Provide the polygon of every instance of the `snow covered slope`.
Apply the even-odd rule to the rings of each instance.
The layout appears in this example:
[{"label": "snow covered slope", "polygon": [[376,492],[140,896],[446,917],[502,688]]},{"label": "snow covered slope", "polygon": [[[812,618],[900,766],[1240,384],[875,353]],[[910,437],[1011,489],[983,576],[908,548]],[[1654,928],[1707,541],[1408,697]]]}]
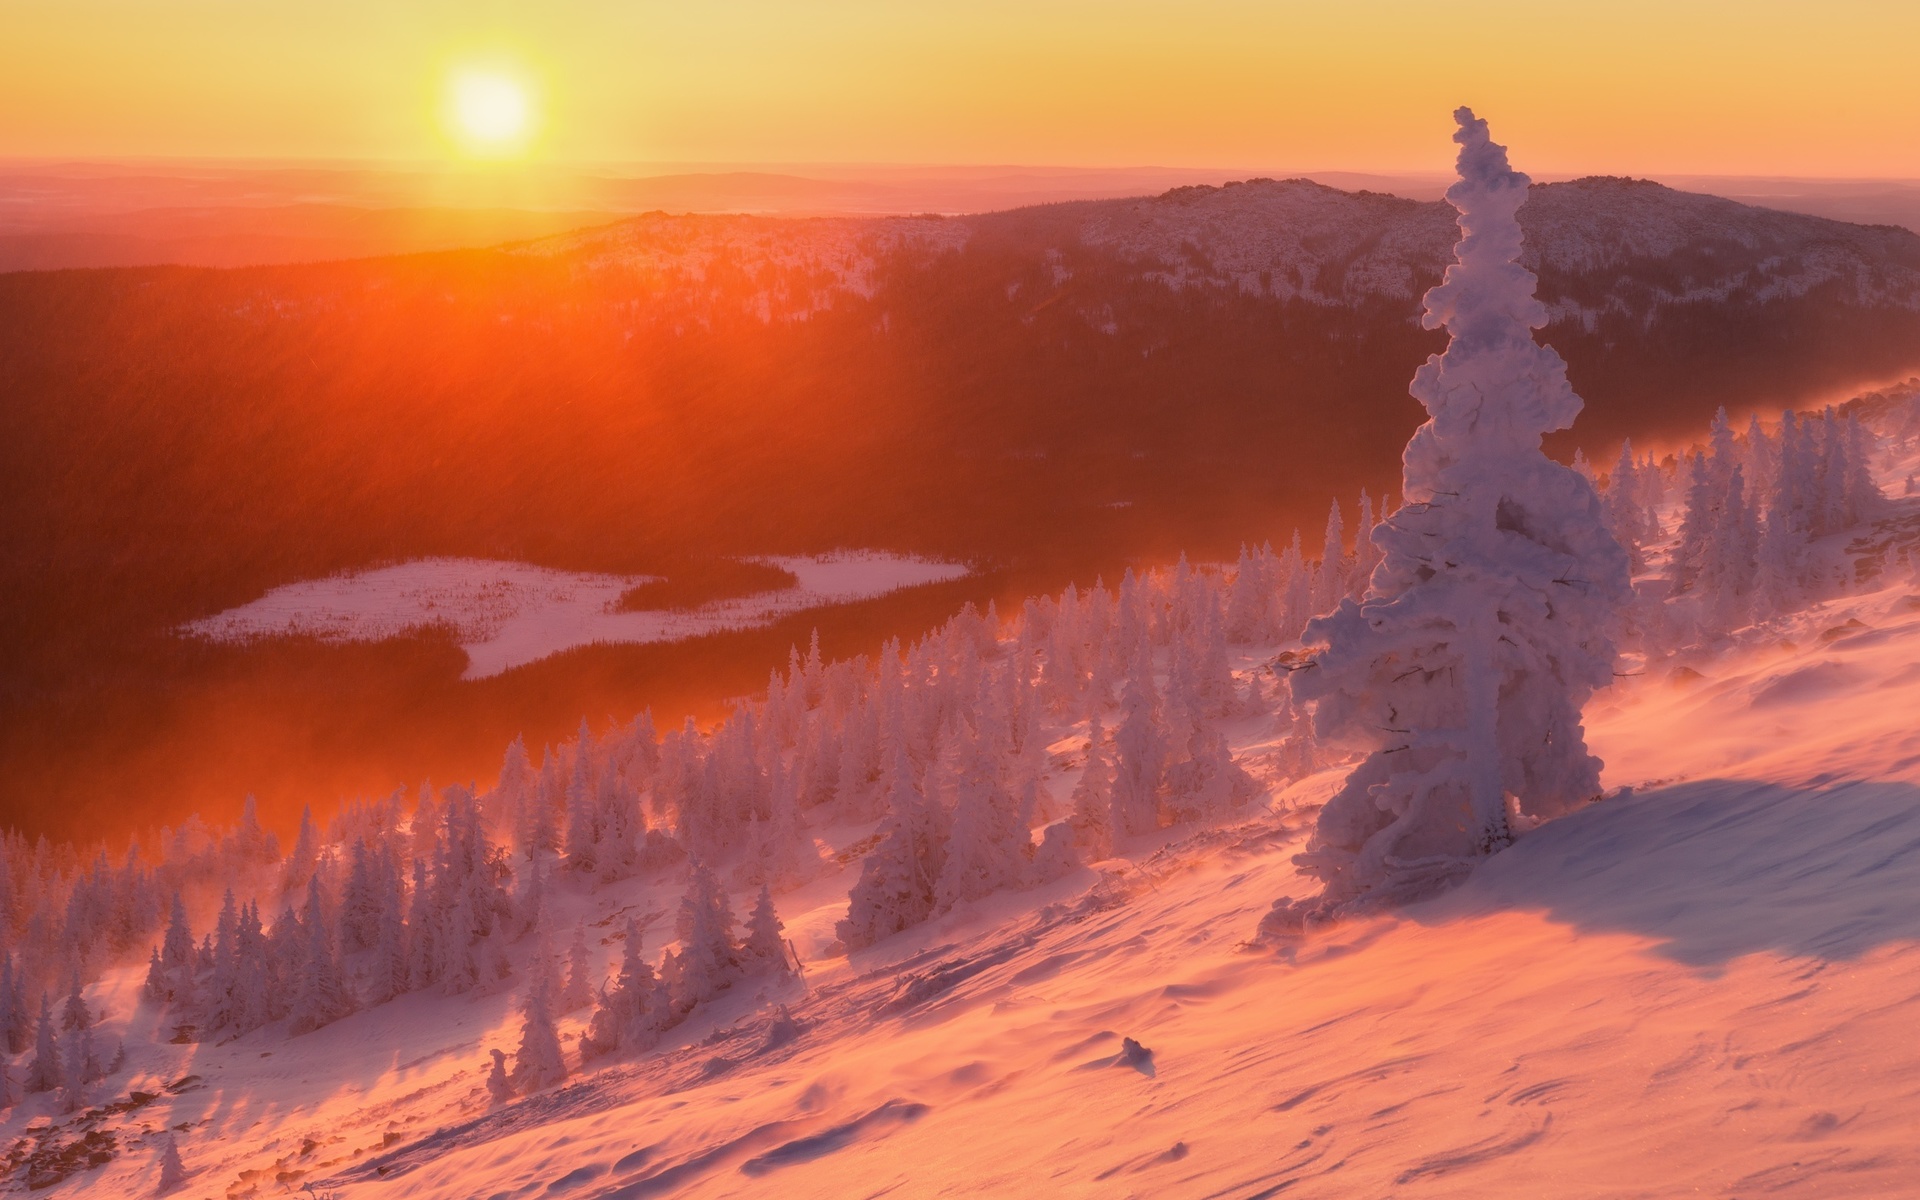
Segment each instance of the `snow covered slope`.
[{"label": "snow covered slope", "polygon": [[[1444,1197],[1682,1195],[1901,1196],[1919,1179],[1920,1047],[1911,1036],[1920,984],[1920,733],[1920,582],[1899,566],[1878,587],[1631,674],[1589,709],[1589,729],[1615,794],[1523,837],[1453,892],[1390,914],[1320,928],[1276,949],[1249,940],[1271,900],[1306,889],[1289,860],[1339,767],[1275,790],[1257,821],[1173,832],[1035,891],[998,894],[846,958],[830,949],[853,869],[823,876],[779,901],[806,968],[805,981],[747,988],[702,1009],[652,1053],[599,1066],[559,1087],[494,1107],[483,1088],[487,1049],[513,1046],[515,994],[411,995],[294,1039],[271,1027],[222,1044],[169,1045],[134,1002],[138,972],[122,969],[89,993],[129,1052],[126,1101],[62,1118],[31,1098],[0,1129],[17,1154],[56,1145],[98,1148],[104,1164],[69,1176],[50,1195],[126,1196],[154,1189],[164,1128],[174,1129],[189,1175],[180,1196],[272,1196],[302,1186],[344,1197],[939,1196]],[[611,931],[639,917],[650,948],[669,941],[674,884],[557,888],[549,927],[586,921],[604,961],[618,954]],[[1257,769],[1274,742],[1267,718],[1233,727],[1236,754]],[[1049,789],[1063,795],[1077,767],[1078,732],[1058,729]],[[1264,669],[1265,649],[1236,658],[1238,672]],[[865,829],[819,831],[842,847]],[[585,1013],[562,1020],[570,1042]]]}]

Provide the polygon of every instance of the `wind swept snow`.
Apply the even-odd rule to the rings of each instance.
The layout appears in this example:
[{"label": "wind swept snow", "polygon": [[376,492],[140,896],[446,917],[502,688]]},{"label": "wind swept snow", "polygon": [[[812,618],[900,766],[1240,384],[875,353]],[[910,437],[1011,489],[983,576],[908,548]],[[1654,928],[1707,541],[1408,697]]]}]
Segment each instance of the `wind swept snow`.
[{"label": "wind swept snow", "polygon": [[958,579],[970,572],[964,565],[875,552],[844,552],[826,555],[758,559],[794,574],[796,586],[718,601],[690,610],[617,611],[621,595],[655,577],[557,571],[522,563],[456,558],[432,558],[278,587],[253,602],[183,626],[183,634],[218,642],[242,642],[274,636],[304,636],[332,642],[376,641],[435,626],[449,628],[469,656],[465,679],[483,679],[572,648],[595,643],[648,643],[674,641],[764,625],[806,609],[873,598],[896,590]]},{"label": "wind swept snow", "polygon": [[[119,1157],[62,1185],[74,1195],[144,1195],[158,1176],[166,1128],[206,1194],[271,1195],[282,1185],[365,1198],[877,1196],[1434,1197],[1683,1195],[1894,1196],[1919,1178],[1920,1047],[1911,1036],[1919,978],[1920,809],[1920,583],[1892,572],[1881,589],[1832,601],[1735,642],[1625,679],[1590,708],[1589,735],[1626,791],[1528,833],[1444,897],[1306,932],[1277,954],[1245,942],[1271,895],[1312,886],[1289,862],[1338,768],[1282,791],[1257,821],[1175,833],[1029,893],[999,893],[847,958],[826,941],[859,862],[780,899],[808,969],[805,979],[719,1000],[646,1055],[599,1065],[559,1087],[494,1107],[481,1084],[488,1048],[512,1047],[513,990],[454,997],[417,993],[291,1040],[267,1029],[224,1043],[168,1044],[133,1001],[137,970],[114,971],[88,994],[129,1049],[129,1086],[152,1100],[122,1117]],[[600,967],[617,960],[619,922],[637,916],[650,948],[668,944],[673,884],[656,879],[551,894],[553,928],[587,921]],[[1857,674],[1852,690],[1756,705],[1771,686],[1832,663]],[[1257,762],[1272,733],[1253,717],[1233,727],[1236,752]],[[3,1130],[31,1148],[50,1126],[29,1102]],[[1064,759],[1048,788],[1063,795],[1074,774]],[[577,1011],[560,1022],[569,1046],[583,1023]],[[1265,651],[1235,657],[1237,672],[1259,668]]]}]

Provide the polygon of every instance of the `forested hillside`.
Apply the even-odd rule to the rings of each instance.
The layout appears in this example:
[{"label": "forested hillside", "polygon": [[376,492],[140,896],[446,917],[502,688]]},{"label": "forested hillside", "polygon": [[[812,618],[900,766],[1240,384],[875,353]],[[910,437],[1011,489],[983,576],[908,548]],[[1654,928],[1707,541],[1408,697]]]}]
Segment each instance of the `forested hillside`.
[{"label": "forested hillside", "polygon": [[[1418,411],[1404,380],[1440,340],[1416,325],[1417,297],[1438,278],[1454,234],[1449,207],[1294,182],[1261,181],[1137,200],[1080,202],[967,218],[793,220],[659,215],[501,250],[227,271],[161,268],[0,274],[0,570],[5,809],[72,785],[66,761],[114,762],[153,727],[222,695],[235,723],[309,720],[307,709],[363,712],[365,726],[402,726],[392,696],[452,678],[439,643],[325,654],[288,646],[271,685],[236,653],[182,645],[171,630],[292,581],[377,562],[449,553],[640,573],[732,553],[796,553],[848,545],[914,551],[982,563],[973,598],[1039,590],[1185,549],[1206,555],[1317,523],[1326,494],[1387,489]],[[1629,434],[1644,440],[1696,428],[1716,406],[1777,407],[1920,366],[1920,236],[1762,210],[1625,180],[1542,186],[1522,214],[1558,346],[1589,406],[1577,436],[1600,459]],[[546,703],[517,696],[492,718],[489,740]],[[582,703],[572,679],[543,721],[565,726]],[[603,689],[630,707],[649,698],[629,672]],[[365,729],[330,730],[336,762]]]}]

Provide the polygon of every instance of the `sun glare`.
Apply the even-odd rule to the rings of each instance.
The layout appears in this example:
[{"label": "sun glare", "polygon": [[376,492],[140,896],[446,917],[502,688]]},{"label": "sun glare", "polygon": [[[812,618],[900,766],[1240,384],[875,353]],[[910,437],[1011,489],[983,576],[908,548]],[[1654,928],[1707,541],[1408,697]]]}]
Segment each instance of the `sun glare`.
[{"label": "sun glare", "polygon": [[456,73],[450,80],[448,99],[450,123],[468,152],[490,157],[513,155],[524,148],[532,132],[535,114],[529,90],[522,81],[500,70],[469,69]]}]

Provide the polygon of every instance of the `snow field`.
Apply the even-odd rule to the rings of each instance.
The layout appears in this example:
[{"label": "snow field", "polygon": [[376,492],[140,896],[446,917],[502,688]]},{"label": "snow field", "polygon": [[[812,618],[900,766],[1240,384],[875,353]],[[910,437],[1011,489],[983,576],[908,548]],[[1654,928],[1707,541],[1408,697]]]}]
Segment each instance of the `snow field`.
[{"label": "snow field", "polygon": [[623,593],[656,577],[558,571],[522,563],[450,558],[432,558],[277,587],[259,599],[182,627],[183,634],[218,642],[241,642],[281,635],[309,636],[328,641],[377,641],[436,625],[451,628],[469,658],[465,679],[487,678],[575,647],[597,643],[649,643],[683,640],[729,630],[762,626],[810,608],[869,599],[889,592],[965,577],[967,566],[870,551],[856,551],[817,556],[778,556],[759,559],[794,573],[799,582],[793,587],[709,603],[692,610],[616,611]]},{"label": "snow field", "polygon": [[[1920,913],[1893,898],[1920,894],[1920,791],[1874,778],[1893,732],[1818,722],[1802,738],[1819,762],[1853,764],[1862,780],[1810,789],[1794,760],[1730,772],[1718,747],[1670,731],[1657,766],[1704,781],[1661,785],[1621,763],[1637,790],[1527,833],[1452,893],[1399,911],[1311,932],[1281,956],[1249,950],[1245,939],[1271,896],[1307,886],[1290,865],[1306,813],[1195,836],[1156,859],[1111,862],[1040,897],[1004,896],[858,957],[812,966],[811,997],[791,1010],[808,1028],[791,1051],[659,1094],[637,1085],[615,1114],[574,1117],[504,1136],[482,1173],[508,1195],[554,1183],[556,1158],[595,1164],[591,1195],[786,1196],[1059,1194],[1069,1196],[1435,1196],[1898,1195],[1920,1172],[1910,1124],[1920,1108],[1920,1048],[1909,1034],[1920,987]],[[1663,727],[1667,685],[1651,680],[1593,721],[1603,754]],[[452,1155],[375,1194],[459,1196],[476,1164]],[[1920,660],[1920,629],[1904,623],[1881,644],[1892,675]],[[1702,719],[1740,720],[1750,694],[1730,687],[1703,703]],[[1888,707],[1911,714],[1920,698],[1910,677],[1886,690]],[[1152,1050],[1146,1070],[1118,1059],[1122,1036]],[[1886,593],[1859,599],[1868,614],[1900,602]],[[939,978],[979,968],[945,990]]]},{"label": "snow field", "polygon": [[[993,895],[845,959],[826,952],[857,862],[778,898],[790,933],[808,961],[804,985],[723,997],[642,1058],[619,1059],[503,1108],[489,1108],[481,1085],[487,1047],[511,1048],[518,1029],[516,982],[482,997],[411,995],[294,1039],[264,1029],[224,1045],[171,1046],[126,1023],[139,973],[121,969],[88,994],[127,1033],[131,1088],[162,1092],[129,1123],[176,1125],[192,1185],[271,1195],[283,1171],[347,1197],[988,1195],[1144,1196],[1897,1195],[1920,1171],[1910,1123],[1920,1108],[1920,1053],[1909,1033],[1920,988],[1920,914],[1897,898],[1920,893],[1920,819],[1910,714],[1920,710],[1920,617],[1905,578],[1778,623],[1767,638],[1686,656],[1701,679],[1654,670],[1621,681],[1588,711],[1589,735],[1620,795],[1523,835],[1448,895],[1309,932],[1278,954],[1247,943],[1270,899],[1311,889],[1291,864],[1317,803],[1341,781],[1338,767],[1277,790],[1256,822],[1169,833],[1040,890]],[[675,884],[630,882],[550,893],[557,938],[581,919],[648,917],[648,943],[670,941]],[[158,1171],[157,1140],[124,1136],[115,1162],[62,1185],[62,1194],[143,1195]],[[1828,658],[1863,674],[1854,692],[1754,701]],[[1254,761],[1272,742],[1258,717],[1231,726],[1235,754]],[[786,1003],[801,1033],[776,1046],[774,1003]],[[866,826],[815,831],[827,845],[858,842]],[[172,1097],[159,1088],[190,1073],[203,1080]],[[1143,1062],[1121,1058],[1126,1036],[1151,1052]],[[1265,650],[1236,656],[1236,670],[1257,669]],[[20,1106],[5,1133],[43,1117]],[[561,1019],[568,1041],[585,1022],[579,1011]]]}]

